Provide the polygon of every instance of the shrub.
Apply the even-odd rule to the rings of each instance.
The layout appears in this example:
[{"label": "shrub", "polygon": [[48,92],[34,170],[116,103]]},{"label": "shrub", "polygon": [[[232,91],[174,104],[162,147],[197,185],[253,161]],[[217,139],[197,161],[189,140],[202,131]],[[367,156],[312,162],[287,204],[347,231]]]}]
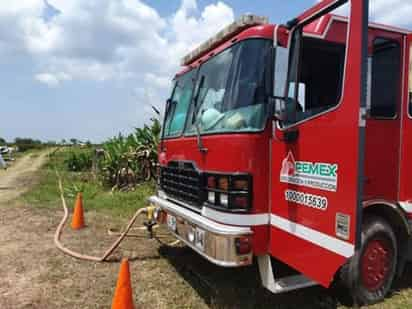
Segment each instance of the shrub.
[{"label": "shrub", "polygon": [[93,165],[93,152],[90,150],[85,150],[83,151],[72,151],[64,161],[65,167],[66,165],[67,170],[75,172],[87,171],[91,170],[91,169]]},{"label": "shrub", "polygon": [[18,148],[20,152],[24,152],[33,149],[41,149],[42,147],[43,146],[41,141],[40,140],[36,140],[29,138],[16,138],[15,140],[15,144]]}]

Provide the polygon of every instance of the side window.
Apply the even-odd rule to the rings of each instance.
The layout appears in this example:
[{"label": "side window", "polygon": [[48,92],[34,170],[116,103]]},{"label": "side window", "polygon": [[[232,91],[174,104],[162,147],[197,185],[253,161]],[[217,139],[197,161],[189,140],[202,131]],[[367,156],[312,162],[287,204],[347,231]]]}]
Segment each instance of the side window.
[{"label": "side window", "polygon": [[345,56],[345,45],[315,39],[305,38],[303,42],[302,61],[300,76],[300,80],[305,86],[304,98],[305,102],[304,107],[302,103],[302,118],[306,118],[325,111],[337,105],[340,99],[343,85],[343,76]]},{"label": "side window", "polygon": [[372,68],[371,103],[370,116],[374,118],[392,118],[396,117],[400,99],[400,88],[401,56],[400,45],[394,41],[382,38],[376,38],[373,47]]},{"label": "side window", "polygon": [[[300,63],[298,72],[292,70],[293,64],[289,73],[289,97],[293,98],[293,94],[296,94],[296,112],[294,116],[286,122],[290,125],[302,121],[322,113],[336,106],[339,102],[342,94],[346,47],[345,45],[319,39],[304,37],[301,44],[300,51]],[[298,85],[293,81],[297,79],[290,75],[297,75]]]}]

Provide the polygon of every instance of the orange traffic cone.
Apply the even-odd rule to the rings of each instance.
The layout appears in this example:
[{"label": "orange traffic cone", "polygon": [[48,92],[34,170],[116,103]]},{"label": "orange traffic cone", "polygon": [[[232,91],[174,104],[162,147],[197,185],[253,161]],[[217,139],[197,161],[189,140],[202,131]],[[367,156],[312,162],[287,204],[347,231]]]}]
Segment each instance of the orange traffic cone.
[{"label": "orange traffic cone", "polygon": [[83,210],[83,202],[82,193],[78,193],[75,204],[73,216],[71,225],[72,229],[76,230],[81,229],[85,227],[84,217]]},{"label": "orange traffic cone", "polygon": [[112,303],[112,309],[134,309],[134,307],[130,277],[129,263],[127,259],[123,259],[120,268],[118,279],[114,296]]}]

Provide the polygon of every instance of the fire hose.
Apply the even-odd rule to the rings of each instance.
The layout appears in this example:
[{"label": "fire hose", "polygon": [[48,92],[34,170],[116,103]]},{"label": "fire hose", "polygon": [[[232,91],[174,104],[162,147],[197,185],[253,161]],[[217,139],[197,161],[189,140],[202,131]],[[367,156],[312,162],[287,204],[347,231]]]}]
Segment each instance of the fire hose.
[{"label": "fire hose", "polygon": [[[151,206],[137,210],[136,212],[122,233],[116,233],[109,229],[109,234],[120,236],[113,243],[105,252],[101,257],[96,256],[92,256],[79,253],[67,248],[62,244],[60,240],[62,233],[62,231],[69,217],[69,213],[65,198],[64,197],[64,192],[62,182],[60,175],[56,169],[56,173],[58,180],[58,186],[60,191],[60,195],[64,211],[64,215],[61,221],[56,230],[54,237],[54,242],[57,248],[66,254],[78,259],[96,262],[102,262],[107,261],[107,259],[114,251],[128,234],[133,225],[138,217],[142,214],[146,214],[151,218],[155,207]],[[144,227],[146,229],[152,234],[153,224],[149,224]]]}]

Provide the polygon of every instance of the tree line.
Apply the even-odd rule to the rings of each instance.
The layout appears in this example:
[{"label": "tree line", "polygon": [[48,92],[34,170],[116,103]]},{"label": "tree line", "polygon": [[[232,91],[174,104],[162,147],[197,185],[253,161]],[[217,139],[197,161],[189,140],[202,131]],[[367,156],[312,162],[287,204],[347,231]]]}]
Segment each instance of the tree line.
[{"label": "tree line", "polygon": [[91,145],[91,141],[82,142],[81,140],[74,138],[68,139],[70,140],[63,139],[60,141],[43,141],[36,139],[25,137],[17,137],[12,141],[8,141],[4,138],[0,137],[0,146],[10,146],[17,147],[19,151],[24,152],[28,150],[35,149],[39,149],[50,146],[56,146],[79,145]]}]

